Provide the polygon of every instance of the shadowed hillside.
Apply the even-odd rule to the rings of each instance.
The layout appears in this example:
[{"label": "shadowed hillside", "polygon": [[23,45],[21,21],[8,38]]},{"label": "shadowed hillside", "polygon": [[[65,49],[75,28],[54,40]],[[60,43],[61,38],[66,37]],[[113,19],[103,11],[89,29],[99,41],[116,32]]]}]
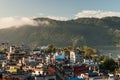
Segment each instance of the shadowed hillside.
[{"label": "shadowed hillside", "polygon": [[[100,46],[101,45],[114,45],[119,44],[120,36],[120,18],[116,17],[106,17],[101,19],[95,18],[81,18],[73,20],[63,21],[58,21],[46,18],[37,18],[33,19],[39,24],[36,26],[25,25],[17,28],[14,27],[6,29],[1,29],[0,32],[0,41],[2,42],[7,41],[13,43],[22,43],[32,45],[36,44],[37,45],[42,45],[53,44],[56,46],[66,46],[71,45],[75,46],[84,45]],[[40,24],[39,25],[40,21],[46,21],[49,23],[47,24]]]}]

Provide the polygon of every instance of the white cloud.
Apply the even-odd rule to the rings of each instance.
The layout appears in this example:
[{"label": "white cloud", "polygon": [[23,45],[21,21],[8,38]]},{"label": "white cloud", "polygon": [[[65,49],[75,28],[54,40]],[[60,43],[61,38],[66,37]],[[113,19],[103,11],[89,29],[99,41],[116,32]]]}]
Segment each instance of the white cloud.
[{"label": "white cloud", "polygon": [[51,19],[63,21],[69,20],[67,19],[69,18],[65,17],[53,16],[48,16],[46,17]]},{"label": "white cloud", "polygon": [[0,29],[5,28],[14,27],[12,26],[17,27],[19,27],[25,25],[30,25],[35,26],[42,25],[46,25],[44,24],[48,25],[50,23],[47,21],[41,21],[37,22],[30,18],[26,17],[3,17],[5,18],[0,18]]},{"label": "white cloud", "polygon": [[[36,22],[37,21],[35,21],[32,19],[36,17],[27,18],[29,17],[20,17],[16,16],[14,17],[6,17],[0,18],[0,29],[4,28],[15,27],[19,27],[25,25],[33,25],[31,26],[45,25],[45,26],[51,24],[47,21],[40,21],[40,20]],[[120,17],[120,12],[105,11],[97,10],[99,11],[91,10],[84,10],[80,12],[75,15],[75,20],[77,18],[81,18],[88,17],[88,18],[92,17],[99,18],[106,17],[111,16],[109,17],[115,16]],[[64,21],[69,20],[69,18],[56,16],[47,16],[47,18],[50,18],[56,20]],[[44,15],[42,13],[39,15]]]},{"label": "white cloud", "polygon": [[92,17],[96,18],[109,17],[115,16],[120,17],[120,12],[115,12],[109,11],[105,11],[97,10],[99,11],[91,10],[84,10],[80,12],[75,15],[75,18],[83,18],[87,17],[91,18]]},{"label": "white cloud", "polygon": [[45,15],[42,13],[37,14],[40,16],[41,16]]}]

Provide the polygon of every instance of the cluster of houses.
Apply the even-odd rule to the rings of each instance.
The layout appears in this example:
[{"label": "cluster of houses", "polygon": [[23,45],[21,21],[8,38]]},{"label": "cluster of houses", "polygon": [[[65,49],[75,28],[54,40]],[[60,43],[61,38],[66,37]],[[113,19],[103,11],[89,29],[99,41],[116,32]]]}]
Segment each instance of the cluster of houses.
[{"label": "cluster of houses", "polygon": [[24,51],[26,50],[22,48],[24,47],[13,46],[10,46],[9,51],[8,49],[6,53],[2,53],[1,51],[0,56],[0,74],[2,74],[2,76],[0,78],[3,80],[47,80],[52,79],[56,80],[56,77],[54,73],[55,71],[53,66],[51,65],[49,65],[45,64],[46,55],[45,54],[40,52],[41,51]]},{"label": "cluster of houses", "polygon": [[0,53],[0,65],[1,69],[0,73],[3,73],[1,77],[0,75],[0,78],[3,78],[3,80],[90,80],[88,79],[95,80],[108,80],[108,77],[105,77],[99,70],[99,63],[94,61],[93,59],[84,59],[83,57],[84,51],[81,51],[77,49],[75,50],[71,50],[70,53],[70,57],[66,56],[64,51],[57,51],[54,53],[47,54],[41,51],[42,50],[48,48],[46,47],[42,47],[38,50],[29,51],[25,51],[25,49],[23,49],[23,47],[10,46],[9,51],[8,49],[7,53]]}]

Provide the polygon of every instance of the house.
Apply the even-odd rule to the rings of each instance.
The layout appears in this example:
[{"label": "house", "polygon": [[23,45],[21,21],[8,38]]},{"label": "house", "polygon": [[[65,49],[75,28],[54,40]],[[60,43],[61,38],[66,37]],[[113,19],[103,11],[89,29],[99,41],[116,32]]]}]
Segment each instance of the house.
[{"label": "house", "polygon": [[8,53],[7,57],[10,61],[10,59],[19,60],[23,58],[24,56],[25,58],[25,53]]},{"label": "house", "polygon": [[70,51],[70,63],[73,64],[75,63],[76,59],[75,52],[74,51]]},{"label": "house", "polygon": [[77,65],[73,66],[73,73],[75,77],[77,77],[81,75],[82,74],[84,74],[89,72],[89,66],[85,65],[87,64],[83,64],[81,65]]},{"label": "house", "polygon": [[2,65],[2,63],[7,61],[6,53],[0,53],[0,68]]},{"label": "house", "polygon": [[83,54],[84,52],[77,49],[77,50],[70,51],[70,63],[73,64],[81,64],[82,66],[83,60]]}]

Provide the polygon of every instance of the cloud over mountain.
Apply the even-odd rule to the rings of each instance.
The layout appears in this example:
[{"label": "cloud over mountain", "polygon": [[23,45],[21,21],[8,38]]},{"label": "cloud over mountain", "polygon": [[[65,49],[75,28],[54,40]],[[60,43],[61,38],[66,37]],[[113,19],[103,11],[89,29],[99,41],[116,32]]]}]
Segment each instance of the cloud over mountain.
[{"label": "cloud over mountain", "polygon": [[30,18],[26,17],[3,17],[5,18],[0,18],[0,29],[5,28],[14,27],[18,27],[26,25],[36,26],[41,25],[47,25],[50,23],[47,21],[39,21],[37,22]]},{"label": "cloud over mountain", "polygon": [[75,18],[92,18],[90,17],[99,18],[107,17],[111,17],[115,16],[120,17],[120,12],[115,12],[109,11],[105,11],[97,10],[99,11],[91,10],[84,10],[80,12],[75,15]]},{"label": "cloud over mountain", "polygon": [[69,18],[65,17],[53,16],[47,16],[48,18],[61,21],[64,21],[69,20],[67,19]]},{"label": "cloud over mountain", "polygon": [[[36,21],[32,18],[26,17],[2,17],[4,18],[0,18],[0,29],[5,28],[14,27],[18,27],[26,25],[36,26],[41,25],[46,25],[44,26],[51,24],[50,22],[46,20],[41,20],[43,21],[40,20]],[[120,17],[120,12],[107,11],[103,11],[99,10],[98,11],[94,10],[84,10],[78,13],[73,17],[74,19],[79,18],[90,18],[92,17],[97,18],[108,17],[117,16],[115,17]],[[66,21],[70,19],[70,18],[58,16],[45,16],[45,17],[56,20],[62,21]],[[43,13],[40,14],[43,15]]]}]

